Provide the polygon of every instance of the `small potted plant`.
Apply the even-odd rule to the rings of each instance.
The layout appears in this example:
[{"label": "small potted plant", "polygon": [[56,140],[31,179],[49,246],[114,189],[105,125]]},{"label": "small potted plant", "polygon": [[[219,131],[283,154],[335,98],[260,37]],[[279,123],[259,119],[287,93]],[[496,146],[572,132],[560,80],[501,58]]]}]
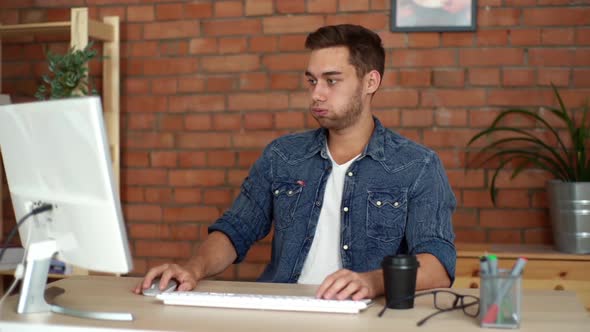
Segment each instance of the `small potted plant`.
[{"label": "small potted plant", "polygon": [[88,70],[87,63],[96,56],[97,52],[92,49],[92,43],[89,43],[83,50],[75,50],[71,48],[64,54],[56,54],[49,51],[47,55],[49,74],[42,77],[43,82],[38,88],[35,97],[40,100],[66,98],[93,94],[97,94],[96,90],[92,89],[88,81]]},{"label": "small potted plant", "polygon": [[[573,112],[568,111],[556,87],[551,85],[559,104],[558,108],[546,108],[557,118],[553,125],[536,112],[525,109],[507,109],[500,112],[489,127],[479,132],[469,141],[468,146],[485,137],[490,138],[473,160],[468,161],[468,166],[480,166],[492,161],[498,161],[491,181],[490,190],[491,200],[496,204],[497,189],[496,180],[500,171],[509,166],[515,165],[512,171],[511,179],[516,177],[525,169],[535,167],[551,174],[553,178],[547,184],[551,220],[555,245],[559,251],[574,253],[590,253],[590,209],[590,155],[587,144],[590,137],[590,126],[588,125],[587,108],[583,111],[582,119],[576,119]],[[531,119],[555,139],[556,144],[552,145],[538,136],[538,127],[533,130],[506,125],[508,119],[513,116],[518,116]],[[567,139],[559,133],[559,128],[566,128]]]}]

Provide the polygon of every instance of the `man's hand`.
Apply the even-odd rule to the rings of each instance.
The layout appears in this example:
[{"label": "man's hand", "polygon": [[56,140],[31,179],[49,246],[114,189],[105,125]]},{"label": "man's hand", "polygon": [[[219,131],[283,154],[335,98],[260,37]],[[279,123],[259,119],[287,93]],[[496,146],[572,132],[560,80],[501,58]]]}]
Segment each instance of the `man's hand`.
[{"label": "man's hand", "polygon": [[137,294],[141,294],[143,289],[149,288],[152,282],[155,278],[160,277],[160,287],[161,291],[168,283],[172,279],[177,280],[179,284],[177,288],[178,291],[189,291],[195,288],[200,278],[195,271],[199,271],[195,266],[195,270],[191,269],[194,267],[183,267],[176,264],[163,264],[149,270],[142,281],[137,285],[133,291]]},{"label": "man's hand", "polygon": [[383,286],[382,271],[378,270],[362,273],[358,273],[345,269],[341,269],[330,275],[325,279],[316,292],[316,298],[344,300],[347,299],[358,300],[366,298],[373,298],[383,293]]}]

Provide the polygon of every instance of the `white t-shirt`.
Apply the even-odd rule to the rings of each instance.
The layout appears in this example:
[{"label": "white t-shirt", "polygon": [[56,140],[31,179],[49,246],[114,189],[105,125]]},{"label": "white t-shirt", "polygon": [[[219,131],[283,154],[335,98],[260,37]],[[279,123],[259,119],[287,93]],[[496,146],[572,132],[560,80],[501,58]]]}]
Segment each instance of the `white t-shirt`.
[{"label": "white t-shirt", "polygon": [[341,204],[345,175],[348,168],[360,155],[358,155],[342,165],[338,165],[333,159],[327,148],[328,155],[332,163],[332,170],[327,180],[323,203],[311,248],[306,258],[298,283],[305,284],[321,284],[326,277],[331,274],[342,268],[340,249],[341,215]]}]

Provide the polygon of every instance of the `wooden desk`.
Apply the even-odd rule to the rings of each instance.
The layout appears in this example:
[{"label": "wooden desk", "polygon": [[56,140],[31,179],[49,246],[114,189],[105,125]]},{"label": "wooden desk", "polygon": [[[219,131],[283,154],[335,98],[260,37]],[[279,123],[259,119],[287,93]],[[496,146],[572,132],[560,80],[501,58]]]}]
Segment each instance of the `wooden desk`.
[{"label": "wooden desk", "polygon": [[553,247],[544,245],[506,245],[484,244],[460,244],[456,244],[457,252],[456,278],[454,287],[463,288],[479,288],[479,257],[487,252],[497,255],[501,268],[511,268],[518,257],[528,257],[528,262],[523,274],[523,289],[564,290],[575,291],[585,305],[587,310],[590,311],[590,255],[583,255],[569,254],[556,251]]},{"label": "wooden desk", "polygon": [[[82,331],[93,328],[103,331],[265,331],[340,331],[452,331],[456,332],[480,330],[474,318],[467,317],[460,311],[445,313],[434,318],[421,327],[414,325],[417,321],[435,310],[432,306],[432,298],[425,297],[417,299],[415,308],[410,310],[388,310],[381,319],[376,316],[383,302],[382,298],[377,300],[378,304],[357,315],[226,309],[220,309],[174,306],[164,306],[156,299],[133,294],[129,291],[140,279],[134,278],[100,277],[95,276],[77,276],[57,281],[50,285],[65,288],[66,293],[55,298],[55,303],[73,308],[89,310],[130,311],[136,319],[132,322],[115,322],[88,320],[48,313],[21,315],[15,314],[16,296],[10,298],[0,310],[0,331]],[[572,292],[524,291],[521,331],[587,331],[590,322],[590,318]],[[314,286],[214,281],[204,281],[199,284],[199,290],[295,295],[311,295],[316,290]],[[468,289],[464,292],[477,294],[477,290]]]}]

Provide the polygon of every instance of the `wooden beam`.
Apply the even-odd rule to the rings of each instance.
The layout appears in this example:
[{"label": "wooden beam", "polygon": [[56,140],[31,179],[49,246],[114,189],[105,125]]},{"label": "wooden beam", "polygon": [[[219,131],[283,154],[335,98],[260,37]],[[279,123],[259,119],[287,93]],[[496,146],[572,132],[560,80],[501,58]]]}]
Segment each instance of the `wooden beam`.
[{"label": "wooden beam", "polygon": [[88,8],[72,8],[71,11],[71,27],[70,34],[71,38],[70,42],[70,46],[76,49],[81,50],[85,48],[88,43]]},{"label": "wooden beam", "polygon": [[98,39],[102,41],[113,41],[114,37],[114,30],[112,25],[106,24],[89,18],[88,23],[88,31],[90,37]]},{"label": "wooden beam", "polygon": [[70,31],[71,22],[68,21],[64,22],[56,22],[36,23],[26,24],[4,25],[0,25],[0,35],[5,36],[24,34],[40,33],[44,33],[65,32]]},{"label": "wooden beam", "polygon": [[119,108],[120,102],[120,66],[119,55],[120,51],[119,46],[119,17],[114,16],[104,17],[104,22],[112,28],[112,38],[108,41],[104,41],[103,46],[103,104],[107,134],[110,147],[115,185],[120,189],[120,112]]}]

